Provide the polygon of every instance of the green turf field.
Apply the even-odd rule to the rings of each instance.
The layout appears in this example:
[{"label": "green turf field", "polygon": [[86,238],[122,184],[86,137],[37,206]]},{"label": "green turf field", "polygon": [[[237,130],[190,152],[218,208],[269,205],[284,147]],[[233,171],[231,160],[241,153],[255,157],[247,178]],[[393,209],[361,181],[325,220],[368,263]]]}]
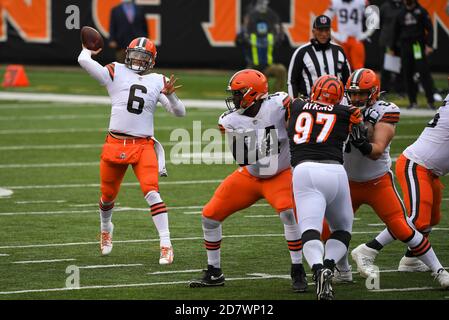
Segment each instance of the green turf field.
[{"label": "green turf field", "polygon": [[[170,210],[169,215],[172,239],[175,251],[175,263],[169,266],[158,265],[159,249],[158,236],[131,168],[128,172],[118,198],[113,220],[115,225],[113,253],[108,257],[100,257],[98,244],[99,220],[97,209],[99,194],[99,156],[108,123],[110,108],[106,106],[0,101],[0,187],[12,189],[14,193],[10,198],[0,198],[0,299],[315,299],[313,285],[307,294],[294,294],[290,288],[290,261],[281,223],[271,208],[263,200],[256,206],[235,214],[225,221],[223,228],[222,265],[227,281],[223,288],[187,288],[187,281],[200,275],[200,270],[206,266],[206,253],[203,247],[200,209],[211,197],[220,180],[235,169],[235,165],[168,165],[169,177],[161,179],[161,193]],[[364,279],[355,274],[355,284],[335,286],[336,299],[449,299],[449,291],[441,291],[429,273],[401,274],[395,271],[406,248],[400,243],[393,243],[378,256],[377,263],[381,270],[381,291],[375,292],[366,290]],[[202,129],[215,128],[217,119],[223,110],[209,110],[190,108],[185,118],[174,118],[161,109],[156,116],[156,137],[165,144],[167,156],[174,143],[170,139],[171,130],[184,127],[192,132],[192,121],[202,121]],[[374,236],[383,229],[380,221],[369,207],[363,207],[357,212],[351,249]],[[403,117],[390,151],[395,157],[417,137],[429,118]],[[431,241],[444,266],[449,266],[447,235],[449,229],[448,206],[449,192],[444,193],[442,222],[431,235]],[[66,290],[66,268],[72,264],[80,267],[80,290]],[[208,97],[204,90],[195,95],[188,89],[186,97]],[[88,87],[91,91],[100,90],[93,80]],[[211,76],[211,83],[223,81],[222,77]],[[215,92],[219,86],[215,84],[210,92]],[[85,83],[76,82],[81,87],[86,87]],[[443,183],[448,184],[448,178],[442,178]]]}]

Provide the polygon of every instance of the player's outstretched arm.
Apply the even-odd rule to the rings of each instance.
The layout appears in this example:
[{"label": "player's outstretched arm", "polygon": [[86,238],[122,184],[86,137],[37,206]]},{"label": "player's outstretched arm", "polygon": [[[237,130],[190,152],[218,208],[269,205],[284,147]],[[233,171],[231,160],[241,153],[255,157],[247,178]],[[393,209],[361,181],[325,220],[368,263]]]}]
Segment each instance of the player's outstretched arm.
[{"label": "player's outstretched arm", "polygon": [[92,77],[98,81],[103,85],[107,85],[111,80],[109,72],[106,68],[102,66],[96,61],[92,59],[92,54],[97,54],[102,50],[100,49],[94,52],[83,47],[83,49],[78,57],[78,62],[82,68],[86,70]]},{"label": "player's outstretched arm", "polygon": [[165,76],[163,76],[164,83],[164,87],[161,92],[159,99],[160,102],[167,111],[173,114],[178,117],[182,117],[186,115],[186,110],[185,106],[181,100],[177,96],[175,92],[178,89],[182,87],[182,85],[175,86],[175,84],[178,79],[171,75],[171,77],[167,80]]}]

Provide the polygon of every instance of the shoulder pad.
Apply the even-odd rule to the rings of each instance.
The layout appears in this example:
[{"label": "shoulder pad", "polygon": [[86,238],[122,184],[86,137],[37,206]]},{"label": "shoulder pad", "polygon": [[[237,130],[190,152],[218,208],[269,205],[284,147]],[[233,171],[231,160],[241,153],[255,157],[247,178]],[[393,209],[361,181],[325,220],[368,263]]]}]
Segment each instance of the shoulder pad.
[{"label": "shoulder pad", "polygon": [[400,115],[400,111],[399,107],[395,104],[390,102],[381,101],[377,101],[375,105],[374,104],[372,108],[376,110],[379,114],[380,118],[379,122],[385,122],[394,124],[398,122],[399,122]]}]

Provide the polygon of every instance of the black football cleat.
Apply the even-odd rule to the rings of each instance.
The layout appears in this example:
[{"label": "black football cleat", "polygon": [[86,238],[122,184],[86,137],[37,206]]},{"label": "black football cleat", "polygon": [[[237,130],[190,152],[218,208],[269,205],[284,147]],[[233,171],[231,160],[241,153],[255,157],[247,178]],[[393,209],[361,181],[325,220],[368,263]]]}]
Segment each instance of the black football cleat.
[{"label": "black football cleat", "polygon": [[302,293],[307,291],[308,287],[308,285],[305,271],[303,265],[304,264],[293,264],[292,263],[291,268],[292,290],[297,293]]},{"label": "black football cleat", "polygon": [[333,300],[334,298],[334,293],[332,288],[332,284],[333,272],[329,269],[325,268],[321,268],[315,272],[314,277],[316,284],[317,300]]},{"label": "black football cleat", "polygon": [[200,287],[204,287],[223,286],[225,283],[225,278],[221,270],[221,268],[216,268],[211,265],[208,265],[208,269],[207,270],[203,270],[203,277],[200,279],[195,279],[190,281],[189,283],[189,287],[192,288]]}]

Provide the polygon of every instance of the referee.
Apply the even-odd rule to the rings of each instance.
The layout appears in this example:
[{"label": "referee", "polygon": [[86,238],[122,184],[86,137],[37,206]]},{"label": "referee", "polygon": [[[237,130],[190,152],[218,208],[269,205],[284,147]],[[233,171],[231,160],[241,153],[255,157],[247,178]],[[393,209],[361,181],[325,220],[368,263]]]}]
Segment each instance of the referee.
[{"label": "referee", "polygon": [[288,72],[288,92],[291,97],[296,98],[300,96],[305,97],[309,96],[314,82],[321,76],[327,74],[333,75],[339,77],[345,84],[351,73],[349,63],[345,55],[342,47],[331,42],[331,22],[330,18],[324,15],[320,15],[315,20],[313,26],[313,39],[308,43],[296,49],[291,59]]}]

